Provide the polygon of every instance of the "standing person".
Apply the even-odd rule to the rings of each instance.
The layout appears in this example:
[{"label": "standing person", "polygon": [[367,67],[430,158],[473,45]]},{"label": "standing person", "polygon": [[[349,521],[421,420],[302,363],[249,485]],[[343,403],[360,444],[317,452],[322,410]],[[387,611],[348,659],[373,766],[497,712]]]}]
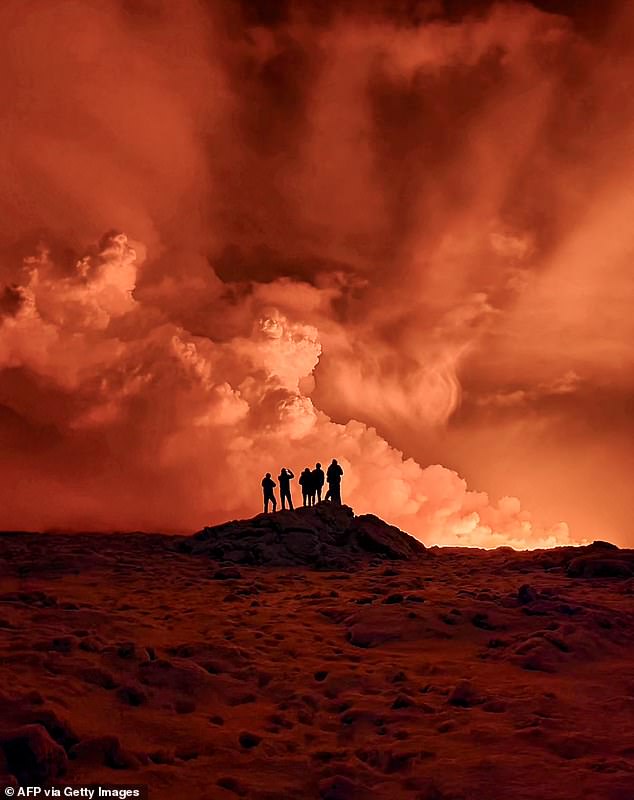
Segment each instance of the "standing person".
[{"label": "standing person", "polygon": [[295,477],[293,472],[287,468],[282,468],[278,478],[280,490],[281,505],[281,509],[285,511],[285,501],[288,501],[289,510],[294,510],[291,494],[290,481]]},{"label": "standing person", "polygon": [[306,467],[302,472],[299,478],[299,483],[302,488],[303,506],[305,507],[311,505],[312,485],[312,476],[310,468]]},{"label": "standing person", "polygon": [[315,468],[311,473],[313,493],[313,504],[316,502],[321,502],[322,498],[322,492],[325,481],[325,475],[320,463],[318,462]]},{"label": "standing person", "polygon": [[264,513],[268,513],[269,501],[272,505],[272,512],[276,511],[277,502],[274,493],[275,483],[271,478],[271,474],[267,472],[262,482],[264,505]]},{"label": "standing person", "polygon": [[327,481],[329,485],[328,495],[333,503],[341,504],[341,481],[343,474],[343,470],[335,458],[333,459],[327,470]]}]

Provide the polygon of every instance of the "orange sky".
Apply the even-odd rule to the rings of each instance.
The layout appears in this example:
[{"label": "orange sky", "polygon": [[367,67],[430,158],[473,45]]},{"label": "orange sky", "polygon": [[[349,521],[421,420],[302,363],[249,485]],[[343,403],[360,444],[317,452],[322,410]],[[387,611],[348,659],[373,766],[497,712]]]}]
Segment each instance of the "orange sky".
[{"label": "orange sky", "polygon": [[598,538],[634,545],[631,521],[633,415],[634,87],[634,9],[624,1],[579,10],[579,3],[397,2],[162,2],[158,0],[67,0],[54,6],[34,0],[7,0],[0,9],[7,44],[0,55],[3,107],[0,213],[0,433],[2,445],[0,528],[186,529],[258,511],[261,473],[338,457],[345,467],[344,498],[359,511],[372,511],[432,543],[532,546]]}]

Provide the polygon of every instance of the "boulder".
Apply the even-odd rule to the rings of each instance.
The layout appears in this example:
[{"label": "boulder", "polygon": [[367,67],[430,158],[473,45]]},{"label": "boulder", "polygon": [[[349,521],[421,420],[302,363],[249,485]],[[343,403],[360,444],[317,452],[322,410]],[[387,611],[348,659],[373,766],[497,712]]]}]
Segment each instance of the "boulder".
[{"label": "boulder", "polygon": [[587,555],[575,558],[568,564],[567,573],[568,577],[591,578],[631,578],[634,574],[634,560],[627,559],[608,556]]},{"label": "boulder", "polygon": [[65,750],[53,740],[45,728],[38,724],[29,724],[4,732],[0,734],[0,744],[8,772],[16,777],[20,784],[27,785],[39,785],[58,778],[65,773],[68,761]]},{"label": "boulder", "polygon": [[469,680],[463,679],[453,688],[448,697],[448,703],[454,706],[468,708],[482,703],[483,699],[479,693],[473,686]]},{"label": "boulder", "polygon": [[517,597],[518,601],[521,605],[525,605],[534,602],[538,599],[538,594],[534,588],[528,584],[524,584],[519,588]]}]

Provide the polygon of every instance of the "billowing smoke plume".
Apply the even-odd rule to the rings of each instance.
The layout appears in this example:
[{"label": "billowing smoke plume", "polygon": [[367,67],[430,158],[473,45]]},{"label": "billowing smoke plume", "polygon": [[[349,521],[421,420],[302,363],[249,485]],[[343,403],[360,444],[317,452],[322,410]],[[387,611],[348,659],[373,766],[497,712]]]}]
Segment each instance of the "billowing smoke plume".
[{"label": "billowing smoke plume", "polygon": [[[323,302],[322,290],[285,280],[251,288],[249,300],[242,299],[253,327],[244,335],[235,335],[221,342],[192,334],[134,296],[139,258],[123,233],[104,236],[99,251],[78,261],[70,275],[59,277],[47,251],[25,261],[23,283],[6,288],[3,299],[0,368],[32,376],[28,413],[21,398],[12,410],[30,418],[32,424],[52,426],[56,440],[43,452],[47,499],[55,486],[53,502],[28,503],[35,487],[27,485],[33,459],[27,457],[22,484],[27,490],[3,513],[12,524],[129,527],[193,526],[252,510],[257,494],[258,478],[271,464],[312,462],[319,453],[337,453],[346,473],[346,497],[356,507],[373,511],[433,540],[488,544],[552,544],[568,537],[565,524],[548,531],[536,530],[516,499],[507,497],[492,507],[486,495],[470,492],[456,473],[438,465],[424,469],[388,445],[374,430],[355,420],[339,426],[314,406],[305,389],[322,353],[317,327],[290,318],[269,302],[292,306],[297,300]],[[209,307],[209,314],[223,314],[224,298]],[[331,290],[328,301],[333,304],[342,291]]]},{"label": "billowing smoke plume", "polygon": [[9,102],[1,177],[10,190],[1,200],[0,433],[3,435],[1,526],[187,530],[259,510],[259,478],[285,464],[298,472],[304,465],[337,457],[345,468],[344,499],[358,511],[372,511],[429,542],[527,547],[571,542],[568,526],[535,523],[514,496],[492,501],[487,493],[469,490],[460,472],[495,496],[522,490],[544,519],[573,518],[576,539],[595,533],[619,539],[631,452],[623,443],[631,432],[632,301],[628,138],[634,104],[622,81],[629,74],[629,14],[603,20],[601,31],[526,4],[481,4],[445,15],[438,3],[350,6],[344,12],[324,3],[72,2],[50,9],[36,2],[4,4],[1,21],[10,38],[0,66]]}]

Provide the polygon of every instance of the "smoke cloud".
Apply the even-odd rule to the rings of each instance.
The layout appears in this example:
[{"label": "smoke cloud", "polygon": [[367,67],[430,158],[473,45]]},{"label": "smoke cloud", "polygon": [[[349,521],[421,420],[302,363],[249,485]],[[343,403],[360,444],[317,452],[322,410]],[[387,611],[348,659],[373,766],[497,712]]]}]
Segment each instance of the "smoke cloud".
[{"label": "smoke cloud", "polygon": [[[255,3],[65,2],[54,9],[36,1],[4,3],[0,17],[9,42],[0,58],[0,80],[8,100],[2,135],[4,196],[0,197],[0,433],[3,443],[1,528],[189,530],[259,510],[260,475],[338,457],[345,470],[344,499],[359,512],[372,511],[430,543],[526,547],[547,546],[600,536],[627,543],[633,360],[631,190],[631,38],[634,13],[607,5],[600,20],[542,3],[392,4]],[[536,512],[523,510],[516,493]]]}]

